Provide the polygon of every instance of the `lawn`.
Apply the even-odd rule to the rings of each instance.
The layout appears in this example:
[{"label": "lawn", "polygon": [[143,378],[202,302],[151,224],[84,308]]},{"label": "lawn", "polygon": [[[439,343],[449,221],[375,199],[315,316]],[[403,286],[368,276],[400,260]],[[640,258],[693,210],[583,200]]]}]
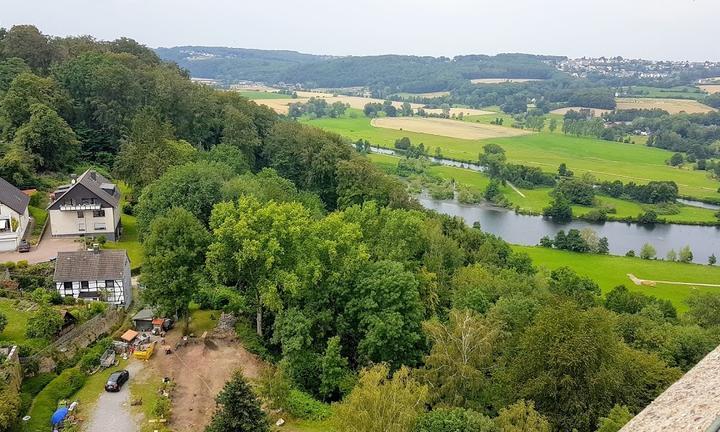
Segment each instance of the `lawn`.
[{"label": "lawn", "polygon": [[678,310],[682,312],[687,309],[684,300],[693,292],[720,292],[720,288],[661,284],[654,287],[638,286],[632,283],[627,276],[628,272],[642,279],[702,283],[720,283],[720,267],[713,267],[705,265],[670,262],[655,260],[643,260],[639,258],[620,257],[614,256],[576,253],[538,247],[519,246],[513,245],[513,249],[528,253],[536,266],[542,266],[550,270],[563,266],[569,266],[580,274],[588,276],[599,284],[604,293],[619,285],[624,285],[630,289],[672,301]]},{"label": "lawn", "polygon": [[0,333],[0,341],[10,341],[21,342],[26,340],[25,332],[27,321],[31,314],[29,311],[19,309],[11,299],[0,298],[0,313],[4,314],[8,320],[8,324],[2,333]]},{"label": "lawn", "polygon": [[199,337],[203,332],[211,330],[217,326],[218,321],[221,311],[200,309],[198,304],[192,303],[190,305],[190,316],[189,333],[194,334]]},{"label": "lawn", "polygon": [[[136,217],[121,212],[121,223],[123,228],[123,232],[119,241],[113,242],[108,242],[103,246],[108,249],[123,249],[127,250],[131,265],[131,270],[136,271],[141,268],[144,256],[142,246],[139,240]],[[129,188],[124,182],[119,185],[122,195],[120,206],[121,210],[125,201],[125,195],[129,192]]]},{"label": "lawn", "polygon": [[555,172],[560,163],[564,163],[578,175],[589,171],[600,180],[621,180],[625,182],[633,181],[642,184],[652,180],[671,180],[677,183],[682,195],[700,198],[719,198],[718,182],[709,177],[706,172],[670,167],[664,163],[672,154],[665,150],[643,146],[546,132],[508,138],[493,138],[482,140],[467,140],[419,133],[371,127],[370,119],[362,116],[351,117],[347,116],[342,118],[325,118],[303,121],[347,137],[354,141],[363,138],[380,147],[392,148],[396,139],[406,136],[415,144],[424,143],[430,154],[434,154],[436,148],[440,148],[443,156],[459,160],[476,161],[485,144],[494,143],[501,145],[506,151],[509,161],[540,167],[547,172]]},{"label": "lawn", "polygon": [[257,91],[239,91],[238,94],[249,99],[255,100],[268,99],[288,99],[292,97],[289,95],[281,94],[273,92]]},{"label": "lawn", "polygon": [[48,211],[43,208],[36,207],[32,206],[28,206],[28,208],[30,215],[34,220],[34,223],[32,231],[30,235],[30,242],[36,245],[39,240],[42,233],[43,228],[48,217]]},{"label": "lawn", "polygon": [[119,360],[118,365],[106,369],[89,376],[81,389],[76,392],[70,399],[79,402],[79,407],[82,416],[87,420],[98,398],[104,390],[104,386],[110,374],[114,372],[125,368],[128,361],[118,356]]},{"label": "lawn", "polygon": [[[160,397],[158,390],[160,388],[162,378],[152,373],[147,369],[129,382],[130,388],[131,398],[142,400],[142,405],[138,406],[132,408],[133,410],[142,414],[144,420],[155,419],[155,416],[152,411],[156,400]],[[170,430],[161,423],[151,423],[143,421],[140,432],[165,432]]]},{"label": "lawn", "polygon": [[[520,189],[524,197],[507,186],[501,189],[506,198],[512,203],[513,207],[519,207],[521,211],[537,214],[542,213],[543,209],[549,205],[552,198],[550,194],[552,188]],[[472,170],[454,167],[434,165],[429,168],[429,172],[444,179],[452,179],[461,185],[467,186],[478,191],[483,191],[487,186],[490,180],[486,175]],[[678,204],[679,213],[670,215],[662,215],[659,217],[671,223],[711,223],[719,221],[712,210]],[[608,216],[609,219],[619,219],[634,218],[651,207],[644,206],[636,202],[598,195],[597,199],[600,205],[608,205],[616,208],[616,213]],[[387,155],[371,154],[370,159],[377,165],[386,172],[393,173],[399,159],[398,157]],[[583,216],[597,207],[574,205],[573,214],[577,217]]]}]

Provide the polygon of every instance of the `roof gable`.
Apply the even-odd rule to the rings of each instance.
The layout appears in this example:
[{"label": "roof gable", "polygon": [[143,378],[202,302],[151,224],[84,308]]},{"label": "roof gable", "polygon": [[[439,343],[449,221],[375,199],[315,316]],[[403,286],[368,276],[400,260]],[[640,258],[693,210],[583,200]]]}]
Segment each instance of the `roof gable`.
[{"label": "roof gable", "polygon": [[20,214],[24,214],[30,200],[30,198],[16,187],[2,178],[0,176],[0,202]]},{"label": "roof gable", "polygon": [[125,274],[125,266],[130,264],[125,250],[105,250],[93,251],[88,251],[58,252],[53,279],[56,282],[97,281],[104,280],[122,280]]},{"label": "roof gable", "polygon": [[100,174],[93,170],[87,170],[72,184],[68,188],[63,190],[61,195],[55,197],[55,199],[47,209],[56,209],[59,202],[64,197],[73,190],[80,187],[84,188],[85,190],[112,207],[117,208],[119,203],[119,194],[116,187],[112,193],[105,189],[103,189],[103,185],[113,185],[110,181]]}]

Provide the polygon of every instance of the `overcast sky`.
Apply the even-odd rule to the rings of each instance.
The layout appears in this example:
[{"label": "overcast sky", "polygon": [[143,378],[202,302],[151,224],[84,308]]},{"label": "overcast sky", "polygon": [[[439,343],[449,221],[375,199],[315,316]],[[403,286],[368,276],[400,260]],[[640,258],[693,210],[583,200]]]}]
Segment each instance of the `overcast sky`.
[{"label": "overcast sky", "polygon": [[63,36],[89,34],[99,39],[112,39],[125,35],[152,47],[186,45],[205,45],[268,49],[286,49],[318,54],[347,55],[384,54],[388,53],[445,56],[474,53],[520,52],[571,56],[622,56],[635,58],[720,61],[720,0],[365,0],[53,0],[1,0],[0,5],[0,26],[9,27],[15,24],[34,24],[47,34]]}]

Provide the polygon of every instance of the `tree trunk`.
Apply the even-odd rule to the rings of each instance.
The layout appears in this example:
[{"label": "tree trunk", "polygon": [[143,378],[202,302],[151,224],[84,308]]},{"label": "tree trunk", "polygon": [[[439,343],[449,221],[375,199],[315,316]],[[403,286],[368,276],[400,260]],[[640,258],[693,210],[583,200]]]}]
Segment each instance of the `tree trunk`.
[{"label": "tree trunk", "polygon": [[263,336],[262,323],[262,306],[259,301],[259,298],[256,310],[256,329],[257,335],[261,337]]}]

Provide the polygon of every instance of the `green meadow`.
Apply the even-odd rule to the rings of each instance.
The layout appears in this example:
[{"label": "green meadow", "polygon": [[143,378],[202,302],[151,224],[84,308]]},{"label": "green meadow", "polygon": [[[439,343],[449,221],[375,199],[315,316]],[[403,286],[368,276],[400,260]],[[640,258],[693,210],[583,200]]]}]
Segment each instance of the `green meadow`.
[{"label": "green meadow", "polygon": [[[506,198],[516,207],[522,211],[537,214],[542,213],[543,209],[550,204],[552,198],[550,194],[552,188],[520,189],[524,197],[508,186],[504,186],[502,191]],[[452,179],[460,185],[467,186],[477,191],[483,191],[491,180],[485,175],[472,170],[454,167],[435,165],[428,168],[429,174],[445,179]],[[616,213],[608,215],[609,219],[615,218],[620,219],[633,218],[651,208],[635,202],[597,195],[598,207],[573,205],[573,215],[579,217],[601,206],[610,206],[616,208]],[[678,204],[676,208],[680,211],[676,214],[662,215],[660,217],[671,223],[697,223],[718,222],[714,211],[695,207]],[[399,157],[387,155],[372,154],[368,157],[386,172],[394,174]]]},{"label": "green meadow", "polygon": [[[432,155],[440,147],[443,156],[457,160],[476,161],[485,144],[496,143],[505,149],[509,161],[539,167],[548,172],[555,172],[560,163],[564,163],[578,175],[588,171],[601,180],[619,180],[626,182],[646,183],[653,180],[671,180],[677,183],[682,195],[700,198],[720,198],[718,191],[719,183],[711,178],[703,171],[670,167],[664,162],[673,154],[665,150],[643,146],[545,132],[509,138],[493,138],[482,140],[469,140],[412,132],[372,127],[370,120],[354,109],[349,116],[334,119],[324,118],[303,121],[344,136],[354,141],[363,138],[378,146],[392,148],[397,139],[407,136],[414,144],[423,143]],[[496,115],[492,114],[484,117],[491,119]]]},{"label": "green meadow", "polygon": [[678,310],[682,312],[687,309],[685,299],[695,292],[720,292],[720,288],[708,287],[698,287],[682,285],[658,284],[654,287],[646,286],[637,286],[629,280],[627,273],[633,274],[641,279],[674,281],[696,283],[720,283],[720,267],[695,264],[690,264],[604,255],[584,254],[538,247],[518,246],[513,244],[513,249],[527,253],[537,267],[544,267],[551,270],[564,266],[570,267],[578,273],[590,277],[599,284],[604,293],[619,285],[624,285],[629,289],[672,301]]}]

